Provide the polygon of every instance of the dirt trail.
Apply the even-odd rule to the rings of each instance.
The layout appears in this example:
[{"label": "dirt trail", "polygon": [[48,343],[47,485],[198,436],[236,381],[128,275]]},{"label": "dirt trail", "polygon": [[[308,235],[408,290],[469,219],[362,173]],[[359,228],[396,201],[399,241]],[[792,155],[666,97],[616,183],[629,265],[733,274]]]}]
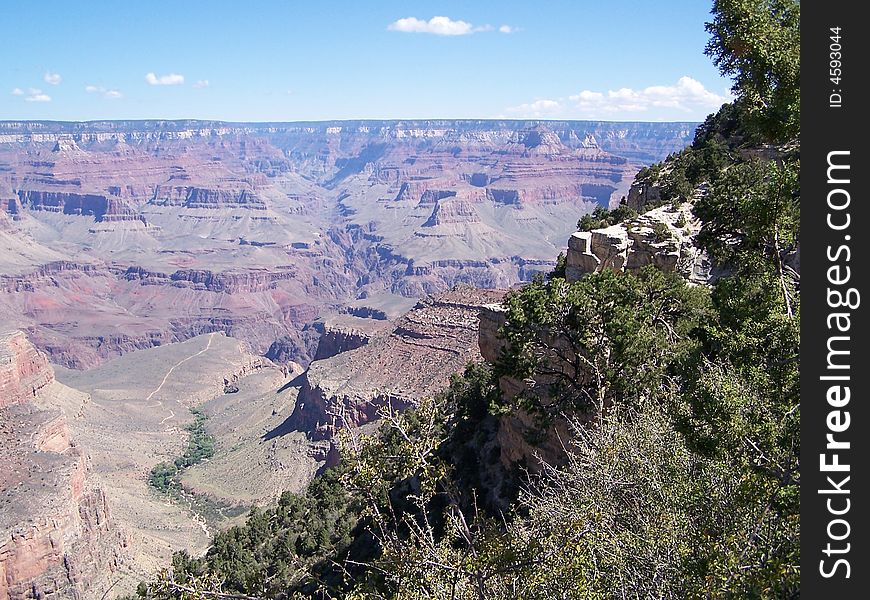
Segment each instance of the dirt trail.
[{"label": "dirt trail", "polygon": [[213,338],[216,333],[209,334],[209,338],[206,347],[198,352],[181,360],[170,368],[157,388],[150,393],[146,398],[145,401],[150,401],[153,396],[160,391],[167,381],[169,377],[176,368],[182,364],[204,353],[210,348]]},{"label": "dirt trail", "polygon": [[193,497],[188,497],[188,493],[181,489],[180,495],[187,503],[187,508],[191,515],[193,520],[197,524],[207,537],[211,538],[212,534],[209,528],[206,520],[194,507]]},{"label": "dirt trail", "polygon": [[[145,402],[149,402],[164,386],[175,369],[184,363],[194,358],[203,354],[209,350],[216,332],[212,332],[209,336],[206,346],[201,350],[179,361],[169,369],[158,386],[146,397]],[[181,490],[179,495],[187,504],[187,508],[192,517],[193,521],[197,524],[206,536],[211,537],[211,533],[206,522],[205,518],[198,513],[194,506],[193,499],[188,497],[187,493]],[[165,409],[168,413],[160,422],[160,426],[176,416],[173,410],[166,408]],[[162,400],[155,400],[154,404],[149,406],[149,408],[163,407]],[[168,427],[167,432],[175,428]]]},{"label": "dirt trail", "polygon": [[[215,332],[210,334],[205,348],[179,361],[169,369],[158,386],[146,397],[145,402],[150,401],[154,395],[158,393],[166,383],[174,370],[184,363],[206,352],[211,346]],[[170,409],[166,409],[169,414],[160,421],[161,426],[167,421],[175,417],[175,413]],[[163,407],[162,401],[156,400],[154,405],[149,408]]]},{"label": "dirt trail", "polygon": [[[160,384],[145,398],[145,403],[152,399],[155,394],[161,390],[168,380],[173,371],[191,359],[204,354],[211,346],[211,342],[214,338],[215,332],[208,334],[208,342],[202,350],[182,359],[170,367]],[[160,425],[171,419],[175,418],[175,411],[166,407],[167,415],[160,420]],[[160,400],[155,400],[153,405],[147,408],[152,408],[163,407],[163,402]],[[166,428],[167,432],[175,428],[172,426]]]}]

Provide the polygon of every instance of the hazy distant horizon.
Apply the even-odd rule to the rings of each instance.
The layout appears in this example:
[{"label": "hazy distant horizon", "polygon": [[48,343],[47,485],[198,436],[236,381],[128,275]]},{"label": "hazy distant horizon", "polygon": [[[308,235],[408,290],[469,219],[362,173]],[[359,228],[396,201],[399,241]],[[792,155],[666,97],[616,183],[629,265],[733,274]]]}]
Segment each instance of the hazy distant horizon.
[{"label": "hazy distant horizon", "polygon": [[392,123],[490,123],[494,122],[515,123],[539,123],[543,124],[576,123],[648,124],[698,125],[704,120],[625,120],[603,119],[555,119],[533,118],[477,118],[469,117],[447,118],[351,118],[261,121],[239,121],[220,119],[186,118],[155,118],[88,119],[84,120],[35,119],[0,119],[0,127],[18,123],[28,123],[94,125],[105,123],[191,123],[233,125],[295,125],[333,123],[358,123],[362,124],[373,123],[383,124]]}]

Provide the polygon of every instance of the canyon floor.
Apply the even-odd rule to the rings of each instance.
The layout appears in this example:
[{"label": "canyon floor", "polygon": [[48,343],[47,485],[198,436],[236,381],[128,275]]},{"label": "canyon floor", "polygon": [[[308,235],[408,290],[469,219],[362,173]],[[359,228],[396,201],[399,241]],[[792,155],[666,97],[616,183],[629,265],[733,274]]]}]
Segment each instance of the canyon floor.
[{"label": "canyon floor", "polygon": [[[301,489],[322,463],[302,435],[267,441],[265,435],[279,425],[295,405],[295,388],[285,385],[297,374],[251,353],[246,344],[217,332],[198,336],[184,342],[131,352],[85,372],[55,367],[57,380],[80,393],[57,399],[70,417],[69,426],[76,440],[88,451],[94,478],[101,481],[117,521],[131,534],[133,555],[128,583],[137,582],[167,561],[174,550],[185,549],[195,554],[205,549],[213,532],[238,522],[251,506],[272,500],[284,489]],[[184,487],[189,496],[175,500],[148,485],[149,471],[159,462],[170,462],[182,454],[189,434],[183,427],[194,420],[190,409],[196,407],[210,416],[208,431],[216,437],[216,457],[185,472]],[[227,385],[237,392],[224,393]]]}]

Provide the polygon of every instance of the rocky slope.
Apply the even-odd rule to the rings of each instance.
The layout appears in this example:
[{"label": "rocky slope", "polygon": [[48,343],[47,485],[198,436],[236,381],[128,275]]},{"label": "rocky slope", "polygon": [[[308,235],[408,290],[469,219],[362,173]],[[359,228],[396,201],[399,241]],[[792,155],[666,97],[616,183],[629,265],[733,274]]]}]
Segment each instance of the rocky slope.
[{"label": "rocky slope", "polygon": [[[168,561],[173,551],[184,549],[194,554],[206,549],[210,534],[257,499],[242,491],[266,479],[257,463],[267,451],[261,439],[265,422],[277,424],[291,412],[287,408],[283,417],[270,415],[289,401],[287,392],[276,392],[295,374],[292,364],[280,368],[252,351],[246,343],[216,332],[175,343],[135,351],[109,360],[90,370],[57,369],[57,378],[65,384],[83,392],[83,398],[63,403],[75,437],[88,451],[93,472],[102,482],[116,521],[128,531],[131,542],[130,571],[113,590],[113,594],[130,593],[143,578]],[[193,421],[192,407],[212,415],[212,404],[233,403],[228,412],[207,421],[210,434],[219,434],[218,448],[228,451],[239,446],[254,446],[257,452],[231,455],[236,470],[224,480],[210,471],[209,483],[226,491],[225,501],[218,508],[233,508],[227,515],[215,508],[204,509],[173,500],[148,485],[149,471],[160,462],[171,462],[184,453],[190,433],[185,427]],[[272,480],[297,477],[295,462],[282,471],[275,470]],[[296,446],[283,453],[290,454]]]},{"label": "rocky slope", "polygon": [[306,363],[315,355],[317,338],[310,329],[317,315],[371,297],[402,296],[416,298],[464,283],[480,287],[507,287],[549,268],[577,218],[597,204],[611,204],[629,192],[629,183],[639,168],[687,144],[694,124],[503,121],[368,121],[246,124],[191,121],[116,121],[82,123],[1,121],[0,126],[0,310],[3,326],[21,329],[58,364],[89,368],[126,352],[218,330],[247,341],[261,354],[280,338],[290,360]]},{"label": "rocky slope", "polygon": [[362,347],[325,359],[312,362],[302,379],[295,410],[284,425],[285,429],[307,432],[314,439],[328,439],[340,426],[360,426],[376,420],[379,408],[389,405],[398,410],[414,404],[423,398],[441,391],[448,383],[451,374],[461,371],[468,362],[480,359],[477,341],[478,313],[483,305],[497,302],[503,295],[504,291],[458,288],[421,301],[410,311],[394,323],[391,329],[373,337]]},{"label": "rocky slope", "polygon": [[127,553],[127,538],[114,521],[104,492],[91,475],[87,455],[72,439],[65,414],[56,401],[57,397],[76,393],[57,382],[44,354],[36,350],[21,332],[0,333],[0,600],[32,598],[95,598],[108,588],[114,573],[118,572]]}]

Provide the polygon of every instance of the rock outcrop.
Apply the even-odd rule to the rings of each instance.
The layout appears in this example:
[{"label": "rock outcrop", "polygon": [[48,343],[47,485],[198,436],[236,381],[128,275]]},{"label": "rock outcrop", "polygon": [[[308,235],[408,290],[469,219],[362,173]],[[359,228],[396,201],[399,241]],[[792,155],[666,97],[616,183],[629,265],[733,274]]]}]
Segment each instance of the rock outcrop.
[{"label": "rock outcrop", "polygon": [[27,339],[23,332],[15,331],[11,332],[0,333],[0,409],[16,404],[28,404],[34,402],[41,390],[54,382],[53,371],[45,355],[37,350]]},{"label": "rock outcrop", "polygon": [[226,187],[225,184],[216,189],[192,186],[158,186],[150,202],[152,204],[164,206],[182,206],[186,208],[198,208],[217,209],[231,207],[236,207],[254,210],[266,210],[267,206],[263,200],[251,189],[240,186]]},{"label": "rock outcrop", "polygon": [[394,324],[392,330],[373,337],[362,347],[311,363],[304,376],[294,412],[288,420],[288,425],[300,431],[312,432],[314,439],[329,438],[341,425],[358,426],[374,421],[380,408],[388,404],[397,410],[415,404],[422,398],[438,392],[448,384],[450,375],[462,370],[469,361],[481,359],[477,343],[478,315],[481,306],[500,300],[504,291],[458,288],[421,301]]},{"label": "rock outcrop", "polygon": [[[692,214],[692,204],[686,203],[677,207],[663,206],[649,211],[633,219],[605,228],[575,233],[569,238],[566,262],[566,280],[575,281],[588,274],[608,269],[616,271],[634,271],[650,265],[665,272],[676,272],[695,284],[709,283],[717,274],[711,272],[709,259],[695,244],[695,237],[700,229],[700,223]],[[540,429],[533,416],[519,409],[499,418],[498,430],[495,438],[500,449],[500,460],[506,468],[520,463],[533,472],[539,470],[542,463],[559,464],[565,461],[564,441],[570,438],[568,423],[561,417],[555,417],[544,435],[534,435],[535,443],[529,441],[529,434]],[[492,364],[497,363],[506,343],[500,335],[500,329],[506,321],[506,308],[496,303],[481,307],[479,319],[479,347],[482,358]],[[545,376],[538,376],[533,380],[521,380],[503,375],[499,381],[500,391],[507,400],[521,393],[537,394],[546,406],[548,385],[552,382]]]},{"label": "rock outcrop", "polygon": [[292,266],[280,268],[270,269],[255,269],[243,271],[230,271],[218,272],[202,269],[180,269],[170,274],[157,272],[151,272],[139,267],[129,267],[122,276],[129,281],[138,281],[145,285],[172,285],[176,287],[183,286],[205,291],[233,294],[243,292],[258,292],[275,288],[276,282],[293,279],[297,274],[297,270]]},{"label": "rock outcrop", "polygon": [[[17,192],[22,206],[34,211],[44,211],[72,215],[93,217],[96,222],[110,222],[135,221],[147,224],[145,217],[121,200],[100,194],[95,194],[22,189]],[[20,213],[20,208],[15,211]]]},{"label": "rock outcrop", "polygon": [[423,225],[423,227],[434,227],[442,224],[465,223],[477,223],[481,220],[469,202],[461,200],[450,200],[440,199],[435,202],[431,215]]},{"label": "rock outcrop", "polygon": [[0,334],[0,493],[0,600],[35,598],[77,599],[98,596],[109,587],[111,574],[119,569],[126,555],[127,537],[114,523],[104,492],[89,475],[87,454],[72,441],[64,412],[46,399],[62,391],[45,356],[34,348],[20,331]]},{"label": "rock outcrop", "polygon": [[637,211],[642,210],[645,206],[661,204],[661,189],[658,185],[643,181],[636,181],[629,187],[629,193],[626,199],[626,205],[631,208]]},{"label": "rock outcrop", "polygon": [[374,337],[384,334],[386,329],[389,325],[387,321],[353,317],[349,315],[337,315],[323,321],[315,322],[315,329],[321,333],[313,360],[324,360],[345,352],[357,349],[369,343]]},{"label": "rock outcrop", "polygon": [[649,211],[634,219],[605,228],[574,233],[569,239],[566,260],[566,280],[574,281],[586,274],[607,269],[618,271],[634,271],[650,265],[666,272],[677,272],[693,282],[699,283],[708,282],[711,276],[709,259],[694,243],[695,236],[700,229],[700,222],[693,216],[691,203],[685,203],[677,207],[667,205]]}]

